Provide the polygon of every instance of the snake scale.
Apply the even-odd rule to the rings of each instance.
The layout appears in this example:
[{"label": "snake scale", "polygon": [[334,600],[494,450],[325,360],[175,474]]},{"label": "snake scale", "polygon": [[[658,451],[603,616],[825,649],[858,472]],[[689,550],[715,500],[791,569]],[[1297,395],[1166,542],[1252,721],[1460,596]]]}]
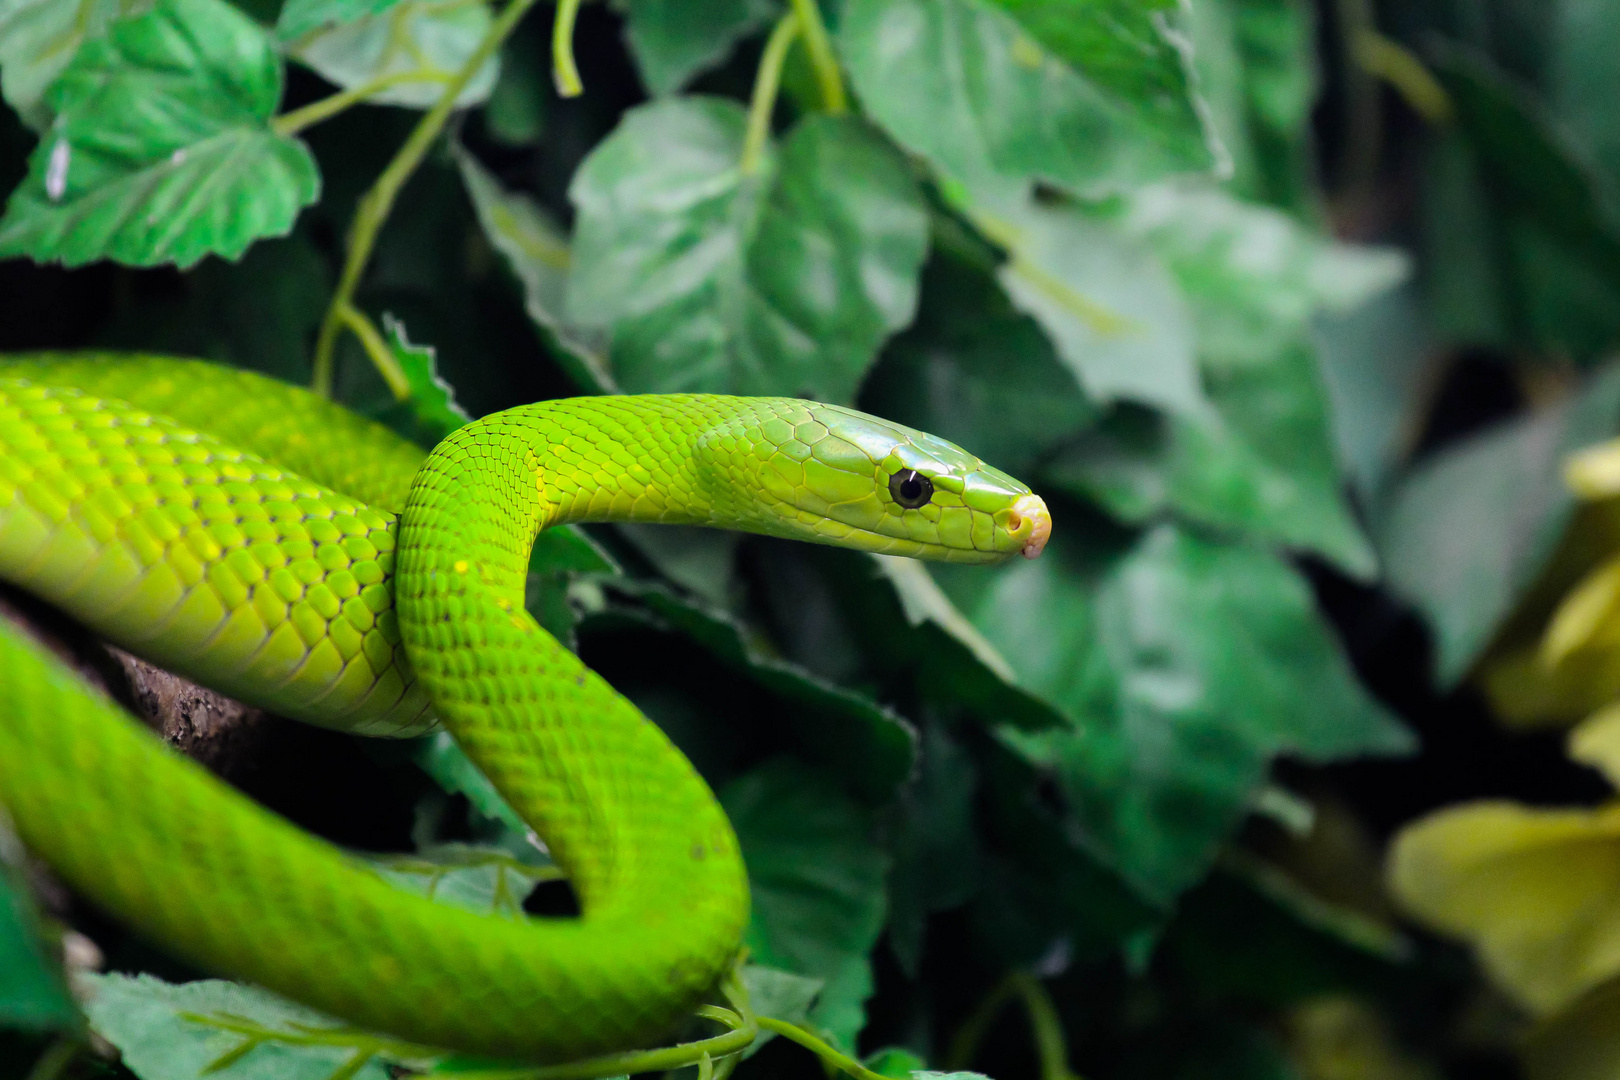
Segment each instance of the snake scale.
[{"label": "snake scale", "polygon": [[507,919],[462,910],[399,891],[337,848],[296,829],[165,747],[14,627],[0,620],[0,805],[23,842],[87,897],[164,948],[203,969],[253,981],[363,1027],[423,1044],[527,1061],[562,1061],[640,1046],[666,1036],[733,964],[749,913],[748,885],[735,834],[706,784],[657,727],[539,626],[522,606],[529,552],[539,530],[566,522],[647,521],[715,526],[909,556],[979,563],[1039,553],[1050,527],[1044,504],[1023,485],[947,442],[846,409],[802,400],[691,395],[576,398],[513,408],[461,427],[427,455],[385,429],[308,392],[261,376],[188,359],[27,356],[0,363],[0,575],[139,655],[238,698],[311,723],[369,735],[408,736],[443,724],[543,839],[575,887],[579,918]]}]

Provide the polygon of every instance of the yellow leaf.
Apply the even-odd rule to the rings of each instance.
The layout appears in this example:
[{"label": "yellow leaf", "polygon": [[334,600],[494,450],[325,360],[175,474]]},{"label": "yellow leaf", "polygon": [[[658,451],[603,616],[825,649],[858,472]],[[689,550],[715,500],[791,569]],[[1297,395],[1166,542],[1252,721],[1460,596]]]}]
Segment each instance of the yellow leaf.
[{"label": "yellow leaf", "polygon": [[1614,703],[1595,713],[1570,733],[1567,746],[1570,757],[1600,770],[1611,784],[1620,789],[1620,703]]},{"label": "yellow leaf", "polygon": [[1613,644],[1620,635],[1620,556],[1609,560],[1583,578],[1565,597],[1554,614],[1543,638],[1541,653],[1544,664],[1554,668],[1578,649],[1595,644]]},{"label": "yellow leaf", "polygon": [[1582,497],[1592,499],[1620,494],[1620,438],[1582,450],[1570,456],[1565,465],[1565,480],[1570,489]]},{"label": "yellow leaf", "polygon": [[1423,922],[1474,944],[1494,979],[1538,1015],[1557,1011],[1597,984],[1620,973],[1620,806],[1595,811],[1534,809],[1503,802],[1481,802],[1449,808],[1410,825],[1396,837],[1387,876],[1395,899]]}]

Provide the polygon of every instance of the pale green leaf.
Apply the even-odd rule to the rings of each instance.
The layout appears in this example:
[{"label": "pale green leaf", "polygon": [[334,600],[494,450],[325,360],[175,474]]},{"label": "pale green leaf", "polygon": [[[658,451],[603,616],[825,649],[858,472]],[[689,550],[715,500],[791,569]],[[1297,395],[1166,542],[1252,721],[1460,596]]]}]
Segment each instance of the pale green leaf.
[{"label": "pale green leaf", "polygon": [[0,227],[0,256],[19,255],[76,265],[104,258],[142,266],[171,262],[187,267],[212,252],[234,260],[257,238],[287,233],[301,207],[315,200],[320,184],[314,161],[301,141],[276,135],[267,124],[281,94],[281,63],[268,34],[223,0],[157,0],[151,13],[114,23],[105,36],[85,43],[46,96],[56,122],[32,155],[29,176],[12,195]]},{"label": "pale green leaf", "polygon": [[[384,79],[389,83],[367,96],[367,101],[426,109],[439,102],[447,85],[487,35],[494,17],[484,0],[470,0],[449,4],[432,0],[407,0],[389,5],[386,10],[303,34],[289,41],[289,54],[338,86],[351,89]],[[463,88],[456,100],[463,108],[487,100],[499,73],[499,57],[493,55]]]},{"label": "pale green leaf", "polygon": [[[1151,5],[1129,5],[1120,25],[1136,32],[1138,41],[1128,42],[1098,22],[1077,29],[1074,56],[1057,56],[1037,37],[1070,34],[1065,20],[1083,17],[1074,5],[1032,2],[1013,5],[1032,19],[1038,6],[1049,10],[1036,37],[988,0],[848,0],[841,21],[838,45],[864,109],[902,145],[928,159],[945,178],[964,187],[975,205],[998,212],[1027,196],[1032,182],[1040,179],[1086,197],[1114,194],[1168,174],[1208,170],[1214,161],[1202,124],[1188,94],[1170,19]],[[1090,63],[1100,49],[1119,62]],[[1150,95],[1137,92],[1142,86],[1168,88]]]},{"label": "pale green leaf", "polygon": [[624,0],[627,21],[626,38],[645,86],[655,97],[674,93],[697,75],[723,62],[738,42],[771,23],[783,5],[772,0]]},{"label": "pale green leaf", "polygon": [[146,0],[0,0],[0,85],[6,101],[34,131],[44,132],[53,115],[44,100],[45,92],[85,41],[101,36],[113,19],[141,12]]},{"label": "pale green leaf", "polygon": [[885,337],[911,320],[916,304],[916,276],[927,247],[927,219],[904,160],[858,119],[821,115],[803,120],[758,172],[746,175],[740,169],[745,117],[740,105],[719,99],[678,97],[638,108],[585,160],[569,190],[578,211],[568,301],[569,316],[584,325],[612,327],[612,371],[624,388],[637,391],[707,391],[808,396],[848,403]]},{"label": "pale green leaf", "polygon": [[[349,1045],[322,1046],[299,1041],[311,1033],[353,1030],[344,1022],[289,1001],[257,987],[215,979],[175,985],[149,975],[132,976],[115,974],[86,976],[92,996],[86,1008],[93,1030],[119,1050],[123,1064],[142,1080],[195,1080],[204,1074],[228,1080],[328,1080],[338,1068],[354,1061],[358,1050]],[[352,1074],[353,1080],[388,1080],[390,1074],[381,1060],[372,1057]],[[267,1037],[214,1071],[209,1068],[254,1038],[240,1028]]]}]

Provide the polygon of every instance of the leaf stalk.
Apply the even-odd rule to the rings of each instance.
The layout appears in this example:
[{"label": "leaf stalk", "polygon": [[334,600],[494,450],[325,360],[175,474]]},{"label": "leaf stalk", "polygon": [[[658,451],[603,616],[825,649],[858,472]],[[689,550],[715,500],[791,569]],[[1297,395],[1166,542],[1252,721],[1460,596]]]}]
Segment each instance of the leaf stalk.
[{"label": "leaf stalk", "polygon": [[788,51],[801,30],[802,22],[797,12],[790,10],[777,24],[769,37],[758,67],[752,94],[744,144],[740,160],[740,171],[746,176],[758,172],[770,132],[770,123],[779,91],[781,75]]},{"label": "leaf stalk", "polygon": [[577,68],[572,44],[576,20],[581,0],[559,0],[553,25],[552,47],[554,84],[560,96],[564,98],[576,97],[583,92],[583,84]]},{"label": "leaf stalk", "polygon": [[[352,300],[379,233],[400,192],[446,124],[464,88],[512,32],[535,0],[511,0],[455,75],[448,82],[438,102],[423,117],[369,191],[361,198],[351,229],[347,257],[334,295],[321,325],[315,350],[312,389],[326,398],[332,395],[336,343],[341,330],[354,325],[344,312],[354,309]],[[378,366],[397,398],[408,396],[408,386],[390,377],[391,373]],[[379,356],[368,347],[368,354],[376,364]]]},{"label": "leaf stalk", "polygon": [[836,115],[848,112],[848,103],[839,66],[816,0],[792,0],[792,9],[799,19],[805,35],[807,51],[815,73],[825,111]]}]

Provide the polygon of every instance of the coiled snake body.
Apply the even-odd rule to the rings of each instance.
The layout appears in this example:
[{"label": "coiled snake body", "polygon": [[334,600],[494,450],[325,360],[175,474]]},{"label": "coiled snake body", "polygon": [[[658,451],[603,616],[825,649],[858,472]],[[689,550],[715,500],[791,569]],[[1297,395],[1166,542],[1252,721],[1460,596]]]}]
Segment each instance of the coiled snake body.
[{"label": "coiled snake body", "polygon": [[129,650],[241,699],[313,723],[371,735],[415,735],[441,722],[545,841],[580,898],[581,918],[501,920],[398,891],[335,847],[299,831],[161,745],[11,626],[0,620],[0,803],[22,840],[83,893],[166,948],[203,968],[254,981],[362,1026],[420,1043],[524,1060],[562,1061],[646,1044],[666,1034],[730,966],[748,917],[748,886],[734,833],[705,783],[653,724],[537,625],[522,606],[529,551],[538,530],[564,522],[647,521],[710,525],[920,557],[982,563],[1041,550],[1049,525],[1044,506],[1021,484],[944,441],[838,407],[793,400],[698,395],[580,398],[515,408],[458,429],[428,456],[379,427],[306,392],[260,376],[187,360],[40,357],[0,363],[0,577],[33,592]]}]

